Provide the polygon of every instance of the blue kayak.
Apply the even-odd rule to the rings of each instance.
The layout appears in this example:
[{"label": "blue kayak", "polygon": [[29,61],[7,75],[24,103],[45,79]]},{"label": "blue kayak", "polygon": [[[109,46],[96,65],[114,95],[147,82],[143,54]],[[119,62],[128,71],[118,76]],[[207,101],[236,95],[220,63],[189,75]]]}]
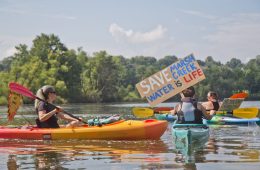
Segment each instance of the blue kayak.
[{"label": "blue kayak", "polygon": [[212,125],[210,124],[219,125],[247,125],[251,123],[255,123],[259,125],[260,125],[260,118],[245,119],[232,117],[224,116],[215,116],[210,120],[205,120],[207,124]]},{"label": "blue kayak", "polygon": [[[210,125],[247,125],[251,123],[255,123],[259,125],[260,127],[260,119],[259,117],[250,119],[239,118],[227,116],[220,115],[216,115],[210,120],[205,120],[204,118],[204,123]],[[156,119],[161,120],[166,120],[170,122],[174,122],[177,118],[177,116],[175,116],[168,114],[155,114]]]}]

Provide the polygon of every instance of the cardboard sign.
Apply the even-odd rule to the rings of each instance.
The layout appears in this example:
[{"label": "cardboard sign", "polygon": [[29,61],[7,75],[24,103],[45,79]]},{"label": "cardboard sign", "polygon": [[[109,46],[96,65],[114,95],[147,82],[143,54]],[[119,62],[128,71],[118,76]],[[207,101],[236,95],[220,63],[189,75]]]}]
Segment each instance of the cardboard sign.
[{"label": "cardboard sign", "polygon": [[223,101],[223,102],[220,108],[219,107],[219,111],[231,111],[240,107],[240,106],[244,100],[243,98],[232,99],[230,98],[225,98]]},{"label": "cardboard sign", "polygon": [[185,89],[199,82],[204,79],[205,79],[205,75],[200,67],[192,53],[190,55],[172,64],[166,68],[158,72],[136,84],[136,87],[141,96],[142,97],[146,97],[150,105],[154,106],[158,104],[179,93]]}]

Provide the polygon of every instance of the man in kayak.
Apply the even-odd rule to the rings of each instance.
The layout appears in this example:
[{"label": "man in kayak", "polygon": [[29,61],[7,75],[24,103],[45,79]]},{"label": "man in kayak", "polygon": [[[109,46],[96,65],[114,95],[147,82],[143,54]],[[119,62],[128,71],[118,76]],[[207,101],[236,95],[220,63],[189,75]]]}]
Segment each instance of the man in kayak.
[{"label": "man in kayak", "polygon": [[58,123],[58,118],[59,118],[66,120],[71,122],[65,126],[67,127],[70,127],[79,126],[80,122],[80,121],[74,118],[73,118],[66,114],[60,113],[62,112],[62,108],[56,108],[52,105],[51,105],[55,100],[57,96],[56,97],[56,93],[54,87],[49,85],[45,85],[37,91],[36,96],[42,99],[47,102],[44,102],[37,99],[35,101],[35,107],[36,111],[38,114],[38,118],[36,119],[36,123],[39,128],[58,128],[60,127]]},{"label": "man in kayak", "polygon": [[207,113],[205,108],[199,103],[194,99],[195,94],[195,90],[193,86],[190,87],[182,91],[181,96],[182,96],[181,101],[180,103],[175,106],[174,110],[171,111],[171,114],[176,115],[177,115],[178,118],[177,123],[180,124],[203,124],[203,118],[210,120],[212,117],[212,115],[208,114]]},{"label": "man in kayak", "polygon": [[220,107],[221,103],[221,101],[220,103],[218,99],[218,95],[217,93],[213,91],[209,91],[207,95],[208,102],[207,100],[207,102],[203,102],[202,104],[205,108],[207,112],[208,112],[212,115],[217,113],[215,112],[218,111]]}]

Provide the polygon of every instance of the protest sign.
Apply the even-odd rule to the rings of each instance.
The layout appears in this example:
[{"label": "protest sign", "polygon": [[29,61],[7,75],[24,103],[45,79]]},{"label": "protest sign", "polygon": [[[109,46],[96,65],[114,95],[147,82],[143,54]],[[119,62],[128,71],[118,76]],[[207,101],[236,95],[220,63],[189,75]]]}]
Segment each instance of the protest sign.
[{"label": "protest sign", "polygon": [[160,103],[179,93],[185,89],[199,82],[206,78],[203,72],[195,58],[192,53],[186,57],[172,64],[166,68],[158,72],[136,84],[136,87],[141,96],[142,97],[146,97],[148,101],[151,106],[155,106]]}]

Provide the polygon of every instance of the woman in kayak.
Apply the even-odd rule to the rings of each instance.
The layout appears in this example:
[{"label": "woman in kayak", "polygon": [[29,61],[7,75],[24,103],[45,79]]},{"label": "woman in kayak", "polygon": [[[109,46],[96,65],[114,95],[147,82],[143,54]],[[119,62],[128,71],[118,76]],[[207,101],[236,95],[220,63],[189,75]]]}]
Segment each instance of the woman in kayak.
[{"label": "woman in kayak", "polygon": [[212,117],[212,115],[208,114],[207,113],[205,108],[199,103],[194,99],[195,94],[195,90],[193,86],[190,87],[182,91],[181,96],[182,96],[181,101],[180,103],[175,106],[174,110],[170,111],[173,115],[177,115],[178,118],[177,123],[182,124],[203,124],[203,118],[210,120]]},{"label": "woman in kayak", "polygon": [[58,107],[59,108],[56,108],[52,105],[51,105],[55,100],[57,96],[56,97],[56,93],[54,87],[49,85],[46,85],[37,91],[36,96],[48,102],[44,102],[37,99],[35,100],[35,104],[36,112],[38,113],[38,117],[36,120],[37,127],[42,128],[58,128],[60,127],[58,123],[58,118],[59,118],[66,120],[71,122],[65,126],[67,127],[70,127],[79,126],[80,122],[80,121],[65,114],[61,113],[62,112],[62,108]]},{"label": "woman in kayak", "polygon": [[211,115],[216,113],[216,111],[218,111],[220,107],[221,103],[222,102],[219,102],[217,93],[213,91],[209,91],[207,95],[208,102],[207,100],[207,102],[203,102],[202,105],[205,107],[206,111],[210,113]]}]

